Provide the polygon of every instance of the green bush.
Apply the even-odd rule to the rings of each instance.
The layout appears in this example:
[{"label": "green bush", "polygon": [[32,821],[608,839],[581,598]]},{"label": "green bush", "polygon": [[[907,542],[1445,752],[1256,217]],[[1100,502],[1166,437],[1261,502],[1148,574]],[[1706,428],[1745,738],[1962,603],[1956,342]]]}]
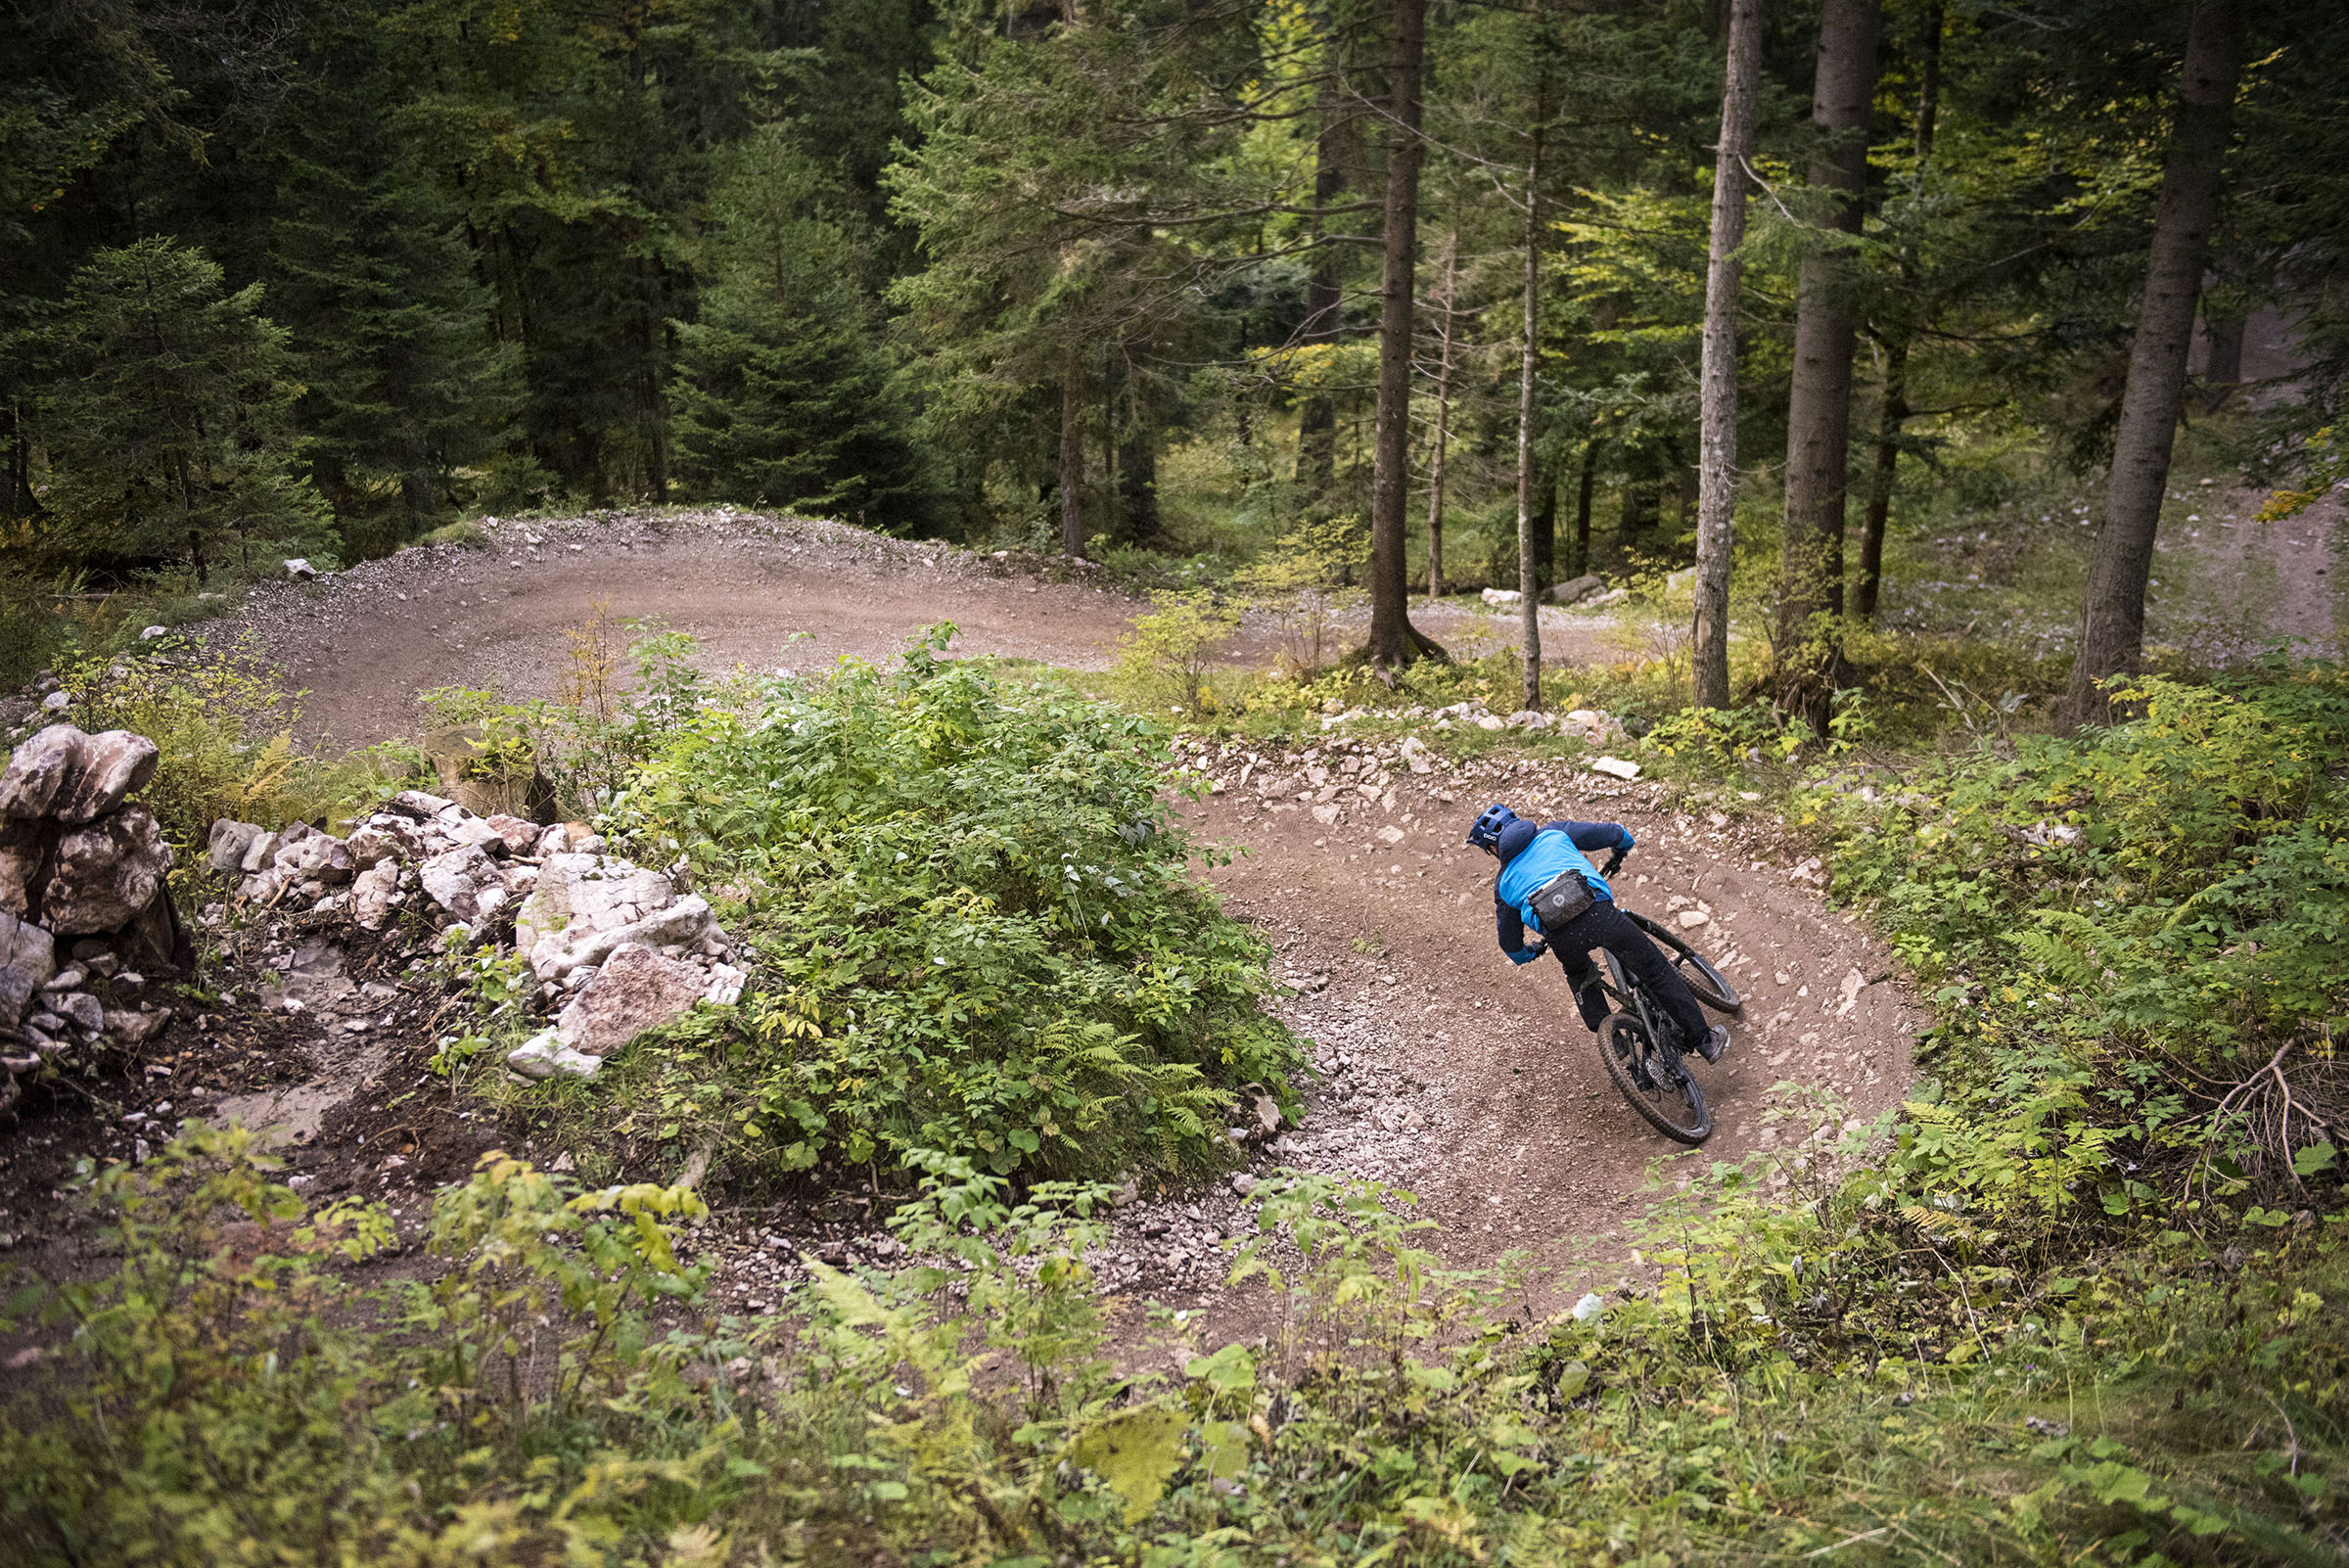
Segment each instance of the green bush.
[{"label": "green bush", "polygon": [[256,669],[252,660],[177,644],[157,658],[128,655],[114,665],[93,657],[59,671],[67,687],[80,699],[71,716],[86,731],[122,728],[150,737],[161,752],[155,776],[140,796],[180,853],[179,873],[197,870],[214,819],[231,817],[276,827],[297,819],[313,820],[371,791],[375,777],[363,760],[322,761],[300,748],[294,738],[300,703]]},{"label": "green bush", "polygon": [[1217,706],[1210,678],[1215,649],[1240,628],[1238,613],[1220,607],[1204,589],[1185,592],[1162,591],[1153,595],[1154,611],[1135,618],[1130,630],[1120,641],[1114,672],[1125,697],[1147,712],[1197,715]]},{"label": "green bush", "polygon": [[994,1173],[1092,1174],[1223,1164],[1229,1091],[1255,1082],[1285,1097],[1300,1054],[1287,1031],[1266,1015],[1267,947],[1189,877],[1191,846],[1161,800],[1167,733],[1159,724],[1042,685],[1018,686],[938,657],[953,628],[937,627],[887,669],[850,661],[827,681],[773,681],[755,716],[706,709],[607,815],[653,861],[684,853],[744,904],[732,922],[756,951],[761,984],[724,1033],[613,1064],[638,1081],[630,1127],[695,1145],[722,1136],[734,1168],[749,1175],[807,1169],[823,1157],[897,1165],[920,1148],[965,1153]]}]

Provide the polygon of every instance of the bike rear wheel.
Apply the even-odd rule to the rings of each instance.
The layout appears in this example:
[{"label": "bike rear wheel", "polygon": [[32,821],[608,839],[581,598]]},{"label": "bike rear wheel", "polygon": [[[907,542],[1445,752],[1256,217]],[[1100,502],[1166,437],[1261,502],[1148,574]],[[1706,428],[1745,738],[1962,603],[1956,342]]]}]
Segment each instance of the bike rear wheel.
[{"label": "bike rear wheel", "polygon": [[1629,917],[1663,946],[1669,959],[1701,1003],[1726,1017],[1742,1017],[1743,998],[1723,973],[1698,951],[1664,925],[1641,915],[1634,914]]},{"label": "bike rear wheel", "polygon": [[1610,1079],[1635,1111],[1655,1130],[1677,1141],[1694,1146],[1705,1141],[1713,1128],[1712,1114],[1703,1094],[1676,1049],[1653,1042],[1643,1022],[1629,1012],[1615,1012],[1604,1021],[1598,1035],[1600,1053]]}]

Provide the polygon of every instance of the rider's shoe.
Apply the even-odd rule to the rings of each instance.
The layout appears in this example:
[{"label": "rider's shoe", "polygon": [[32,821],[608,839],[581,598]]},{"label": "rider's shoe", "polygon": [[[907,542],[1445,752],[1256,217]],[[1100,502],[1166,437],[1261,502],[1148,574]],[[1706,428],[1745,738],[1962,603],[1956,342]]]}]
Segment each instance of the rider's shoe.
[{"label": "rider's shoe", "polygon": [[1699,1053],[1708,1064],[1717,1063],[1728,1042],[1728,1033],[1726,1026],[1716,1025],[1711,1027],[1707,1036],[1698,1047]]}]

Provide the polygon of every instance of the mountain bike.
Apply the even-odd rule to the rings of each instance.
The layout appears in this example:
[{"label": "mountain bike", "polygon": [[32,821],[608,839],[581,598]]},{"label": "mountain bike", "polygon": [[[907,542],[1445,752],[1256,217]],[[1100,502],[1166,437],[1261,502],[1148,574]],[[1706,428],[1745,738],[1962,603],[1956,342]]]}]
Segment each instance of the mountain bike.
[{"label": "mountain bike", "polygon": [[[1683,1040],[1665,1008],[1650,998],[1610,950],[1600,949],[1606,979],[1595,981],[1614,1006],[1597,1033],[1600,1054],[1610,1079],[1639,1116],[1664,1135],[1691,1146],[1705,1142],[1714,1128],[1711,1110],[1686,1062],[1697,1042]],[[1697,950],[1663,924],[1621,906],[1617,909],[1656,943],[1704,1006],[1730,1018],[1742,1016],[1743,1000],[1727,977]],[[1620,866],[1624,852],[1617,850],[1601,872],[1610,879]]]}]

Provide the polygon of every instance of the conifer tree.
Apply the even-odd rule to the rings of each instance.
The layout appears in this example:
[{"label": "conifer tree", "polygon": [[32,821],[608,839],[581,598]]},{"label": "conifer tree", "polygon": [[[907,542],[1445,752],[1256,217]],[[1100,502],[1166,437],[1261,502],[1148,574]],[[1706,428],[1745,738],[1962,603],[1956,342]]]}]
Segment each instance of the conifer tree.
[{"label": "conifer tree", "polygon": [[69,548],[137,558],[185,551],[199,582],[206,579],[222,541],[296,537],[324,524],[325,510],[297,464],[289,414],[302,388],[293,377],[286,333],[262,314],[260,285],[227,293],[221,268],[201,252],[161,236],[95,254],[74,276],[49,345],[57,372],[42,407],[42,431],[53,474],[47,501]]},{"label": "conifer tree", "polygon": [[828,184],[780,123],[760,126],[720,157],[721,178],[714,196],[713,256],[697,321],[673,323],[679,342],[679,372],[670,396],[679,468],[698,492],[743,501],[787,503],[889,526],[919,522],[925,496],[920,467],[904,436],[911,420],[854,288],[855,247],[846,221],[822,213]]}]

